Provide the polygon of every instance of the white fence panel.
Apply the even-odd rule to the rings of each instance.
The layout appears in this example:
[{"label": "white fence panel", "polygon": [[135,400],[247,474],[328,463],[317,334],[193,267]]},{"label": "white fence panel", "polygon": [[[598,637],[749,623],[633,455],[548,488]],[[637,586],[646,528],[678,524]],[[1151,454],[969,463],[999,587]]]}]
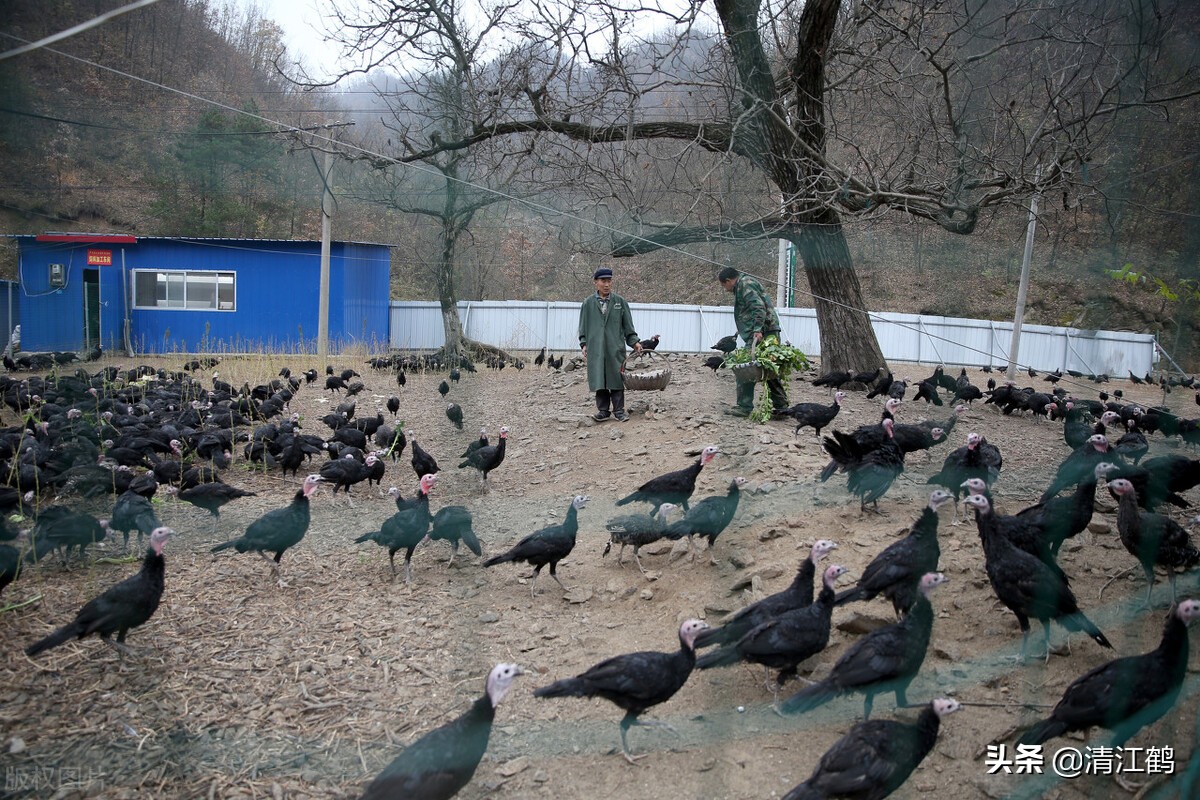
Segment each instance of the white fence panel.
[{"label": "white fence panel", "polygon": [[[435,302],[401,302],[392,301],[389,305],[389,343],[392,349],[411,350],[423,350],[436,349],[442,346],[445,340],[440,305]],[[459,311],[461,316],[463,308],[460,303]]]},{"label": "white fence panel", "polygon": [[[885,357],[890,361],[969,366],[1006,366],[1012,333],[1012,323],[884,312],[871,314],[872,323]],[[1019,364],[1043,371],[1063,370],[1127,377],[1129,371],[1140,376],[1154,369],[1157,358],[1154,337],[1150,334],[1023,325],[1018,357]],[[467,337],[516,351],[536,351],[544,346],[552,353],[578,349],[577,328],[580,303],[553,301],[460,301],[459,312]],[[635,327],[644,339],[659,333],[663,351],[707,352],[717,340],[736,331],[731,306],[712,306],[630,303]],[[440,305],[435,302],[392,301],[390,305],[390,346],[399,350],[432,350],[444,344]],[[820,341],[815,308],[786,308],[778,309],[785,339],[812,357],[820,356]]]},{"label": "white fence panel", "polygon": [[[807,355],[818,356],[820,349],[819,329],[815,309],[811,308],[786,308],[778,310],[785,340],[791,343]],[[729,321],[729,334],[736,331],[733,321],[732,311],[730,308]]]}]

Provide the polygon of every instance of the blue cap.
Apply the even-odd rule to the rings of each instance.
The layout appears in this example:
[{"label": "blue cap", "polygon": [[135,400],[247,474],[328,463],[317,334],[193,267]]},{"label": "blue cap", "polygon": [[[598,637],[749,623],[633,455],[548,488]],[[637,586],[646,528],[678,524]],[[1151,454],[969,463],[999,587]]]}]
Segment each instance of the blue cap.
[{"label": "blue cap", "polygon": [[593,275],[593,280],[596,280],[604,278],[613,278],[613,272],[611,268],[605,267],[601,267],[596,270]]}]

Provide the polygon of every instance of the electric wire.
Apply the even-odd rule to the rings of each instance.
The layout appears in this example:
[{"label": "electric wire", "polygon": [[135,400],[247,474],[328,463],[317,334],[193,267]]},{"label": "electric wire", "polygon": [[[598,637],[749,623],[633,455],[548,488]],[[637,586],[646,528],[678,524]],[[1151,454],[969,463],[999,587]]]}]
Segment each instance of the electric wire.
[{"label": "electric wire", "polygon": [[[397,158],[362,146],[285,123],[209,98],[155,81],[49,47],[44,47],[46,51],[110,73],[271,125],[278,126],[280,133],[304,133],[315,141],[320,141],[337,151],[342,150],[453,183],[482,192],[553,217],[571,221],[600,232],[618,235],[637,242],[654,245],[655,249],[718,268],[725,266],[716,260],[669,245],[657,245],[653,240],[526,198],[464,178],[447,175],[431,167]],[[873,323],[893,325],[903,330],[946,343],[958,345],[968,352],[991,358],[991,354],[965,344],[932,334],[912,325],[882,318],[877,313],[854,307],[832,298],[821,296],[811,291],[793,285],[793,291],[842,310],[864,315]],[[761,280],[777,288],[780,282],[767,278]],[[1028,370],[1032,365],[1014,363],[1015,368]]]},{"label": "electric wire", "polygon": [[24,45],[0,53],[0,61],[39,49],[49,49],[48,45],[68,38],[100,25],[118,16],[158,2],[158,0],[135,0],[137,1],[105,13],[65,30],[34,42],[29,42]]}]

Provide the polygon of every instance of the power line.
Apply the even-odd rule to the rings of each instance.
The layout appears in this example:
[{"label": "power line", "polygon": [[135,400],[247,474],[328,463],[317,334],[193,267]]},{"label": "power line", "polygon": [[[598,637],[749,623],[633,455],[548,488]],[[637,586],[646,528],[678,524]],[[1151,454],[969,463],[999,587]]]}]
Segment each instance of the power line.
[{"label": "power line", "polygon": [[[279,135],[279,131],[274,129],[268,130],[242,131],[180,131],[137,129],[56,117],[38,113],[18,110],[4,107],[0,107],[0,113],[6,113],[19,116],[78,126],[126,133],[152,135],[189,136],[240,136],[263,135]],[[300,131],[318,131],[327,126],[314,126],[305,128],[296,128]]]},{"label": "power line", "polygon": [[[298,127],[287,123],[283,123],[212,99],[154,81],[81,57],[70,54],[50,47],[43,48],[48,52],[106,72],[202,103],[206,104],[268,124],[278,126],[280,133],[303,132],[311,132],[311,129]],[[322,139],[330,146],[338,143],[331,137],[322,137],[315,133],[311,135],[316,139]],[[0,33],[2,35],[22,41],[18,38],[10,34]]]},{"label": "power line", "polygon": [[45,47],[51,44],[65,39],[100,25],[118,16],[158,2],[158,0],[138,0],[127,5],[100,15],[70,28],[37,41],[0,53],[0,62],[13,57]]},{"label": "power line", "polygon": [[[466,179],[448,176],[437,170],[419,163],[408,162],[350,143],[337,141],[331,137],[310,133],[314,140],[323,142],[336,150],[351,151],[402,168],[492,195],[540,213],[572,221],[601,232],[618,235],[639,242],[655,245],[657,250],[670,253],[715,267],[723,267],[724,263],[671,246],[659,245],[652,240],[525,198]],[[47,51],[84,64],[172,93],[260,121],[266,124],[279,126],[281,132],[303,132],[301,128],[287,124],[208,98],[47,47]],[[842,309],[867,316],[873,322],[885,322],[930,338],[961,345],[944,337],[935,336],[914,326],[887,320],[863,309],[858,309],[836,300],[794,287],[797,293]],[[967,351],[983,354],[980,350],[966,346]],[[763,279],[769,285],[778,285],[778,281]],[[1017,364],[1022,369],[1030,365]]]}]

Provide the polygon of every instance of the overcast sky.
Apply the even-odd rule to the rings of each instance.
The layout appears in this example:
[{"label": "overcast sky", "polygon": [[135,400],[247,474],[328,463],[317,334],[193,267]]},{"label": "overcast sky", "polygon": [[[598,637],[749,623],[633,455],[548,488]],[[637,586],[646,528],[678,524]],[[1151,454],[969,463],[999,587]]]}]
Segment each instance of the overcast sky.
[{"label": "overcast sky", "polygon": [[338,60],[339,48],[332,43],[326,42],[323,33],[323,12],[317,9],[330,7],[330,0],[235,0],[242,8],[256,6],[262,11],[263,16],[276,22],[284,31],[285,42],[293,58],[299,58],[323,76],[333,74]]},{"label": "overcast sky", "polygon": [[[358,4],[369,4],[376,0],[227,0],[245,9],[257,6],[265,17],[274,21],[283,29],[288,50],[295,60],[302,60],[314,73],[313,77],[328,77],[342,71],[338,69],[340,48],[326,40],[323,33],[325,17],[330,7],[335,5],[349,9]],[[681,13],[688,0],[630,0],[625,4],[633,8],[661,6]],[[634,27],[644,36],[661,27],[670,27],[670,21],[653,14],[646,14],[641,16],[645,23]],[[597,47],[603,50],[603,43],[597,42]]]}]

